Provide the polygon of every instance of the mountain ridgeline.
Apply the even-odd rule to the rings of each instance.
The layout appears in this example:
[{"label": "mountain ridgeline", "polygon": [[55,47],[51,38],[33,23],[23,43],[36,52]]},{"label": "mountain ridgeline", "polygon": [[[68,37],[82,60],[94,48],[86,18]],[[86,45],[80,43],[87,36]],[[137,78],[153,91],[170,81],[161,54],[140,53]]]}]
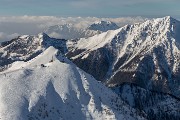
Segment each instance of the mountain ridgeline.
[{"label": "mountain ridgeline", "polygon": [[[127,25],[120,28],[114,23],[107,21],[97,22],[84,29],[79,29],[71,25],[59,25],[48,28],[45,33],[41,33],[35,36],[27,35],[20,36],[10,41],[1,43],[0,50],[0,94],[0,119],[5,120],[17,120],[21,119],[26,120],[47,120],[51,119],[56,120],[71,120],[77,118],[81,120],[88,119],[108,119],[117,120],[121,119],[156,120],[162,119],[167,120],[176,120],[180,119],[180,33],[180,22],[169,16],[166,17],[154,19],[132,25]],[[49,37],[48,35],[56,35],[57,32],[61,39]]]},{"label": "mountain ridgeline", "polygon": [[80,69],[70,61],[61,55],[58,50],[51,46],[43,52],[34,58],[26,62],[20,61],[14,62],[11,67],[7,70],[0,74],[0,91],[1,95],[0,100],[0,118],[3,120],[63,120],[72,120],[77,118],[78,120],[91,119],[135,119],[140,119],[142,120],[146,118],[146,113],[141,113],[122,101],[118,95],[114,93],[101,83],[100,83],[91,76]]},{"label": "mountain ridgeline", "polygon": [[104,82],[107,86],[111,87],[125,83],[123,82],[133,83],[146,89],[154,90],[172,94],[180,97],[180,92],[179,88],[180,84],[180,36],[180,22],[168,16],[167,17],[150,20],[143,23],[139,23],[134,25],[127,25],[123,27],[116,30],[104,32],[104,33],[85,39],[83,38],[76,42],[73,48],[72,47],[66,55],[79,67],[85,71],[92,75],[98,80]]},{"label": "mountain ridgeline", "polygon": [[55,48],[59,49],[59,51],[63,53],[63,54],[67,52],[66,44],[66,40],[62,39],[57,39],[51,38],[47,35],[45,33],[41,33],[36,36],[24,35],[6,42],[1,43],[0,50],[0,71],[2,71],[6,69],[11,66],[12,63],[16,61],[27,61],[35,57],[41,53],[47,48],[51,46],[55,47]]}]

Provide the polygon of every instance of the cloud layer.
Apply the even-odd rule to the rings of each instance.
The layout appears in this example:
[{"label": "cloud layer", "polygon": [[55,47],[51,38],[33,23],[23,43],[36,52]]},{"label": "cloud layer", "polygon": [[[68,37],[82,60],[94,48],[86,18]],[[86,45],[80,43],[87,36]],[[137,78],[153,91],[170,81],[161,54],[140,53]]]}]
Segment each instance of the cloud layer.
[{"label": "cloud layer", "polygon": [[0,32],[0,41],[3,41],[10,40],[17,37],[18,36],[20,35],[17,33],[9,34],[3,33],[5,32]]},{"label": "cloud layer", "polygon": [[113,18],[106,18],[88,17],[69,17],[65,18],[52,16],[11,16],[7,17],[0,17],[0,41],[4,41],[9,40],[19,35],[23,35],[26,34],[31,35],[35,35],[43,31],[49,27],[49,26],[67,24],[75,24],[76,26],[81,28],[86,27],[93,23],[97,21],[104,20],[108,20],[116,23],[117,25],[122,26],[126,24],[131,24],[144,21],[144,18],[138,17],[133,18],[131,17]]}]

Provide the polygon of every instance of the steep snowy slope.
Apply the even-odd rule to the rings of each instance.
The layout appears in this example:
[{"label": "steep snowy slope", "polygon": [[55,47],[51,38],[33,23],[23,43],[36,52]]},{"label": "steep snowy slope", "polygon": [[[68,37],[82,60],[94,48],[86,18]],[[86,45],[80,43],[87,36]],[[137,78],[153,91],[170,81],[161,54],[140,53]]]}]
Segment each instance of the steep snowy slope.
[{"label": "steep snowy slope", "polygon": [[26,35],[20,36],[17,38],[13,39],[13,40],[1,43],[0,50],[0,71],[1,71],[7,68],[9,64],[13,63],[12,62],[21,60],[25,61],[29,60],[33,58],[39,54],[47,48],[47,47],[52,46],[53,46],[58,49],[63,53],[64,53],[67,51],[66,46],[66,41],[62,39],[55,39],[51,38],[44,33],[40,33],[39,35],[35,36]]},{"label": "steep snowy slope", "polygon": [[67,54],[70,59],[82,69],[87,72],[94,76],[97,80],[106,81],[108,86],[113,86],[118,85],[124,82],[134,83],[144,88],[160,91],[173,94],[177,96],[180,96],[180,45],[180,22],[174,19],[169,16],[166,17],[149,20],[143,23],[139,23],[134,25],[127,25],[119,29],[110,31],[88,38],[82,38],[77,42],[73,44],[71,40],[67,45],[71,48]]},{"label": "steep snowy slope", "polygon": [[[125,119],[142,119],[147,115],[142,112],[141,113],[132,108],[125,103],[114,93],[109,89],[102,84],[97,81],[90,75],[84,72],[78,68],[72,63],[68,60],[60,55],[59,54],[58,50],[53,47],[49,47],[46,51],[29,61],[23,63],[21,62],[12,65],[12,68],[5,72],[0,74],[0,119],[3,120],[52,120],[72,120],[76,119],[81,120],[88,119],[95,119],[99,120],[110,119],[118,119],[116,120]],[[23,64],[22,68],[18,67]],[[139,115],[144,116],[144,117],[140,117]]]},{"label": "steep snowy slope", "polygon": [[44,31],[47,34],[51,37],[63,39],[72,39],[85,38],[93,36],[109,30],[114,30],[119,28],[115,23],[108,21],[99,21],[101,22],[97,22],[91,25],[86,28],[82,28],[78,26],[74,25],[76,24],[71,24],[57,25],[49,27],[48,29]]}]

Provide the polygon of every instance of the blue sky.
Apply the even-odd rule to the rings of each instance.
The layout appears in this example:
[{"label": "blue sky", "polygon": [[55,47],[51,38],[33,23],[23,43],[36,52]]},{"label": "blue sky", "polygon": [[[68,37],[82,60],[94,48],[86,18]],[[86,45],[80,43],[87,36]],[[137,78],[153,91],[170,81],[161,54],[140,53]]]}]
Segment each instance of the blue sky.
[{"label": "blue sky", "polygon": [[70,16],[85,16],[106,17],[111,17],[130,16],[137,16],[154,17],[158,17],[165,16],[169,15],[174,17],[178,16],[179,18],[180,14],[180,0],[0,0],[0,16],[20,16],[24,15],[43,16],[61,16],[65,17]]},{"label": "blue sky", "polygon": [[3,41],[9,40],[19,35],[28,34],[34,35],[37,34],[45,29],[50,26],[64,23],[64,21],[67,23],[88,23],[105,18],[109,18],[110,20],[121,24],[125,23],[126,24],[131,24],[142,21],[141,17],[135,17],[138,16],[142,16],[142,18],[154,18],[158,17],[171,16],[179,20],[180,20],[180,0],[0,0],[0,42]]}]

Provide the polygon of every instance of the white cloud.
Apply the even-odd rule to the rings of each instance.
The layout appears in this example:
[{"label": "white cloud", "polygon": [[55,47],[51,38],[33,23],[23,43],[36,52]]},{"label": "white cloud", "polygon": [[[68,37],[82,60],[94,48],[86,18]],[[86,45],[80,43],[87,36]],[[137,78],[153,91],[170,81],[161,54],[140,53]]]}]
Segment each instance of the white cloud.
[{"label": "white cloud", "polygon": [[51,16],[29,16],[25,15],[27,16],[16,16],[0,17],[0,41],[10,40],[13,38],[18,36],[19,35],[27,34],[31,35],[35,35],[43,31],[50,26],[57,25],[65,24],[66,23],[71,23],[76,25],[74,26],[81,28],[86,27],[96,21],[103,20],[109,20],[116,23],[117,25],[122,26],[126,24],[132,24],[136,22],[140,22],[144,20],[143,18],[139,17],[133,18],[129,17],[115,18],[106,18],[88,17],[67,17],[67,18]]},{"label": "white cloud", "polygon": [[0,33],[0,41],[2,42],[8,40],[10,40],[19,36],[19,34],[18,33],[8,34],[1,32]]},{"label": "white cloud", "polygon": [[1,40],[5,39],[6,35],[5,33],[1,32],[0,33],[0,38]]}]

